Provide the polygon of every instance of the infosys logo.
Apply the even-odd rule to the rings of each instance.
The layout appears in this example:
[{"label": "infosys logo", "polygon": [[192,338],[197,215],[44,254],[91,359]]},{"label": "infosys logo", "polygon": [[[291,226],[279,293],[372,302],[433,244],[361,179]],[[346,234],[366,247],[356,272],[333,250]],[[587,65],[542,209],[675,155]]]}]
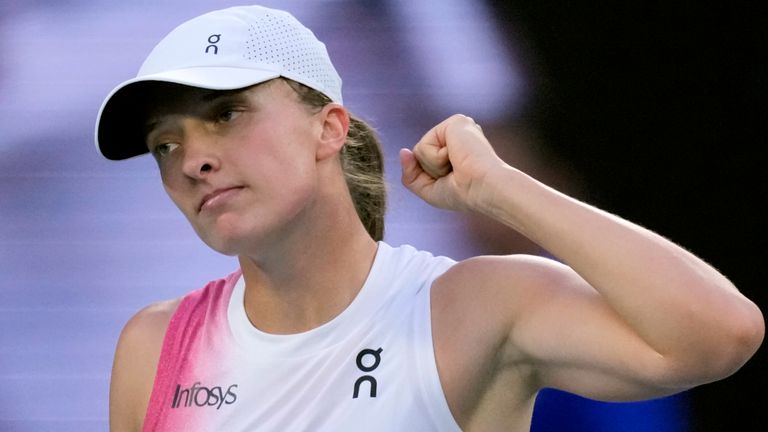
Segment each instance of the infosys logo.
[{"label": "infosys logo", "polygon": [[171,408],[188,407],[195,406],[200,407],[211,406],[215,406],[218,411],[223,404],[230,405],[237,401],[237,396],[234,390],[239,386],[236,384],[230,385],[225,392],[222,386],[208,387],[204,386],[199,382],[195,382],[191,387],[184,388],[179,384],[177,384],[174,395]]}]

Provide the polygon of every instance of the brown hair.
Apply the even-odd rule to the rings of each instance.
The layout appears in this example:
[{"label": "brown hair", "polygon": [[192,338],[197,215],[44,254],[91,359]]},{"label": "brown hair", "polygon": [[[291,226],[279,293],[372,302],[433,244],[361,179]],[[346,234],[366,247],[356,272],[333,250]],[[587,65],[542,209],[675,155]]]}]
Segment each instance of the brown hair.
[{"label": "brown hair", "polygon": [[[350,114],[350,125],[345,144],[340,153],[341,160],[346,182],[359,218],[368,232],[375,241],[383,240],[384,228],[384,216],[386,208],[386,188],[383,176],[383,156],[380,142],[374,130],[363,121]],[[327,96],[305,85],[289,79],[283,79],[296,92],[302,102],[312,108],[319,109],[332,102]]]}]

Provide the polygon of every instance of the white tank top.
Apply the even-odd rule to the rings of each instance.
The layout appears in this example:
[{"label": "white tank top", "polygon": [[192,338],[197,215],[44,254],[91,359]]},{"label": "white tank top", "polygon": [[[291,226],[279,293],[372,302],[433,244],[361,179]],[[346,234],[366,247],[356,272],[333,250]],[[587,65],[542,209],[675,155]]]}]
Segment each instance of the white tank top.
[{"label": "white tank top", "polygon": [[165,337],[153,390],[144,425],[144,431],[420,431],[460,431],[450,412],[440,384],[433,349],[430,312],[430,289],[433,281],[454,264],[453,260],[403,246],[395,249],[380,241],[375,260],[364,286],[350,305],[330,322],[304,333],[289,335],[266,334],[252,326],[243,310],[244,282],[239,271],[185,296],[171,320]]}]

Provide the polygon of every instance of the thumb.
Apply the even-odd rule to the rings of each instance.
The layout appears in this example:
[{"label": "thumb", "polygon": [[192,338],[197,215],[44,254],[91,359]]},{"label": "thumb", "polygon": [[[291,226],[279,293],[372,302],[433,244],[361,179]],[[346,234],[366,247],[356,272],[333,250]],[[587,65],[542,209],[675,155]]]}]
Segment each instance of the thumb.
[{"label": "thumb", "polygon": [[404,148],[399,151],[399,153],[401,168],[402,169],[401,180],[404,186],[411,188],[411,186],[423,171],[411,150]]},{"label": "thumb", "polygon": [[399,153],[402,171],[401,180],[404,186],[417,195],[422,196],[428,187],[435,183],[435,179],[430,176],[423,168],[412,151],[407,149],[401,149]]}]

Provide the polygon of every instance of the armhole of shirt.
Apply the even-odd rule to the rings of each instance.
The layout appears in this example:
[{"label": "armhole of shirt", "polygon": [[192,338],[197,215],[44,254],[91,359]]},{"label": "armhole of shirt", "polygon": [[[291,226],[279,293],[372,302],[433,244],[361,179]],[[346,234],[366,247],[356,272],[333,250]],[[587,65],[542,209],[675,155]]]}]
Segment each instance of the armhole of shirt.
[{"label": "armhole of shirt", "polygon": [[432,330],[431,292],[434,279],[449,268],[452,264],[442,266],[442,271],[431,280],[425,288],[420,291],[418,305],[420,312],[421,318],[416,320],[417,347],[423,350],[417,357],[421,386],[426,398],[429,413],[439,431],[452,431],[461,432],[461,429],[450,410],[440,379],[436,360]]}]

